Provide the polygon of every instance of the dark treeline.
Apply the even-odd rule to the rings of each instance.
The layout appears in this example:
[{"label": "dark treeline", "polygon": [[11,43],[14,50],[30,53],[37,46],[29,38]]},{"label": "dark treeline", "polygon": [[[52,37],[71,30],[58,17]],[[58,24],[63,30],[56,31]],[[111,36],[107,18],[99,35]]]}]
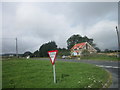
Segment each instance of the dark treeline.
[{"label": "dark treeline", "polygon": [[46,52],[53,50],[58,50],[59,53],[58,54],[59,56],[66,55],[70,55],[70,53],[68,49],[64,48],[57,48],[57,46],[55,42],[56,41],[52,41],[47,43],[46,43],[41,46],[40,47],[38,51],[37,49],[34,53],[28,52],[30,51],[25,52],[23,56],[28,56],[28,55],[32,57],[48,57],[48,53]]},{"label": "dark treeline", "polygon": [[39,49],[33,52],[34,53],[28,52],[30,51],[25,52],[23,56],[28,56],[28,55],[32,57],[48,57],[48,53],[46,52],[53,50],[58,50],[59,54],[58,52],[58,56],[62,56],[63,55],[67,56],[70,55],[70,50],[74,45],[78,43],[87,42],[93,46],[98,52],[102,52],[101,51],[98,47],[97,48],[95,43],[93,43],[93,39],[91,38],[86,37],[88,36],[84,36],[82,37],[81,35],[77,34],[78,35],[72,35],[72,36],[68,38],[66,42],[67,42],[67,48],[61,48],[59,47],[58,49],[56,42],[55,41],[51,41],[47,43],[42,44]]}]

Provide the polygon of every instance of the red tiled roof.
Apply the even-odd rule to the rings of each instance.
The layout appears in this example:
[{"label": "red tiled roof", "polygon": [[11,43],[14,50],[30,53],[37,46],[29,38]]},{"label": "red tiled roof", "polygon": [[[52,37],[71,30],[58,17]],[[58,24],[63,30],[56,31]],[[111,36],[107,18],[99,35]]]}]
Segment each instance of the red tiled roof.
[{"label": "red tiled roof", "polygon": [[74,45],[71,49],[83,48],[84,45],[86,45],[86,42],[82,43],[79,43]]}]

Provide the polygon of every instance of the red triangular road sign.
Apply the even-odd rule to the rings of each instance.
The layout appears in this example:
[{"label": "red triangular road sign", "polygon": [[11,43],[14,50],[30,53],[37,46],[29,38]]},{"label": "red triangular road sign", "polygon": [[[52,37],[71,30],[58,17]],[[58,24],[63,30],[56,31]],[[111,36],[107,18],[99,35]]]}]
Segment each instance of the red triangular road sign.
[{"label": "red triangular road sign", "polygon": [[48,51],[48,54],[50,58],[50,60],[52,64],[53,65],[54,65],[57,53],[58,53],[58,50],[51,50],[53,51]]}]

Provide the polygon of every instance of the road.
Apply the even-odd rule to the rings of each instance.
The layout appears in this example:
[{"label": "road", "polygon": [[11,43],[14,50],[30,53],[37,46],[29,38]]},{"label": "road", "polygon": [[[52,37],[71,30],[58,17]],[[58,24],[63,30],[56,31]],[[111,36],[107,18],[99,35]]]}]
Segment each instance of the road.
[{"label": "road", "polygon": [[[99,67],[104,68],[104,69],[109,71],[111,73],[112,77],[112,83],[110,87],[108,88],[120,88],[120,83],[119,85],[120,81],[119,83],[120,79],[120,76],[119,78],[120,73],[119,69],[120,71],[120,62],[116,61],[105,61],[101,60],[97,61],[93,60],[81,60],[67,59],[57,59],[58,61],[62,61],[73,62],[77,62],[82,63],[80,62],[86,63],[93,64]],[[38,59],[34,58],[37,60],[44,60],[42,59],[46,60],[50,60],[47,58],[36,58]]]}]

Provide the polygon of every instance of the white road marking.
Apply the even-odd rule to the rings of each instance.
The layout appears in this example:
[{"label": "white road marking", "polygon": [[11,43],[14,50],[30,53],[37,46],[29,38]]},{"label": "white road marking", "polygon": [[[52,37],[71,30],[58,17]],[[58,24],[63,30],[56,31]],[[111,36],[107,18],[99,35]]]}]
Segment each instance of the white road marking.
[{"label": "white road marking", "polygon": [[95,65],[99,67],[111,68],[120,68],[120,67],[113,66],[109,66],[99,65]]}]

